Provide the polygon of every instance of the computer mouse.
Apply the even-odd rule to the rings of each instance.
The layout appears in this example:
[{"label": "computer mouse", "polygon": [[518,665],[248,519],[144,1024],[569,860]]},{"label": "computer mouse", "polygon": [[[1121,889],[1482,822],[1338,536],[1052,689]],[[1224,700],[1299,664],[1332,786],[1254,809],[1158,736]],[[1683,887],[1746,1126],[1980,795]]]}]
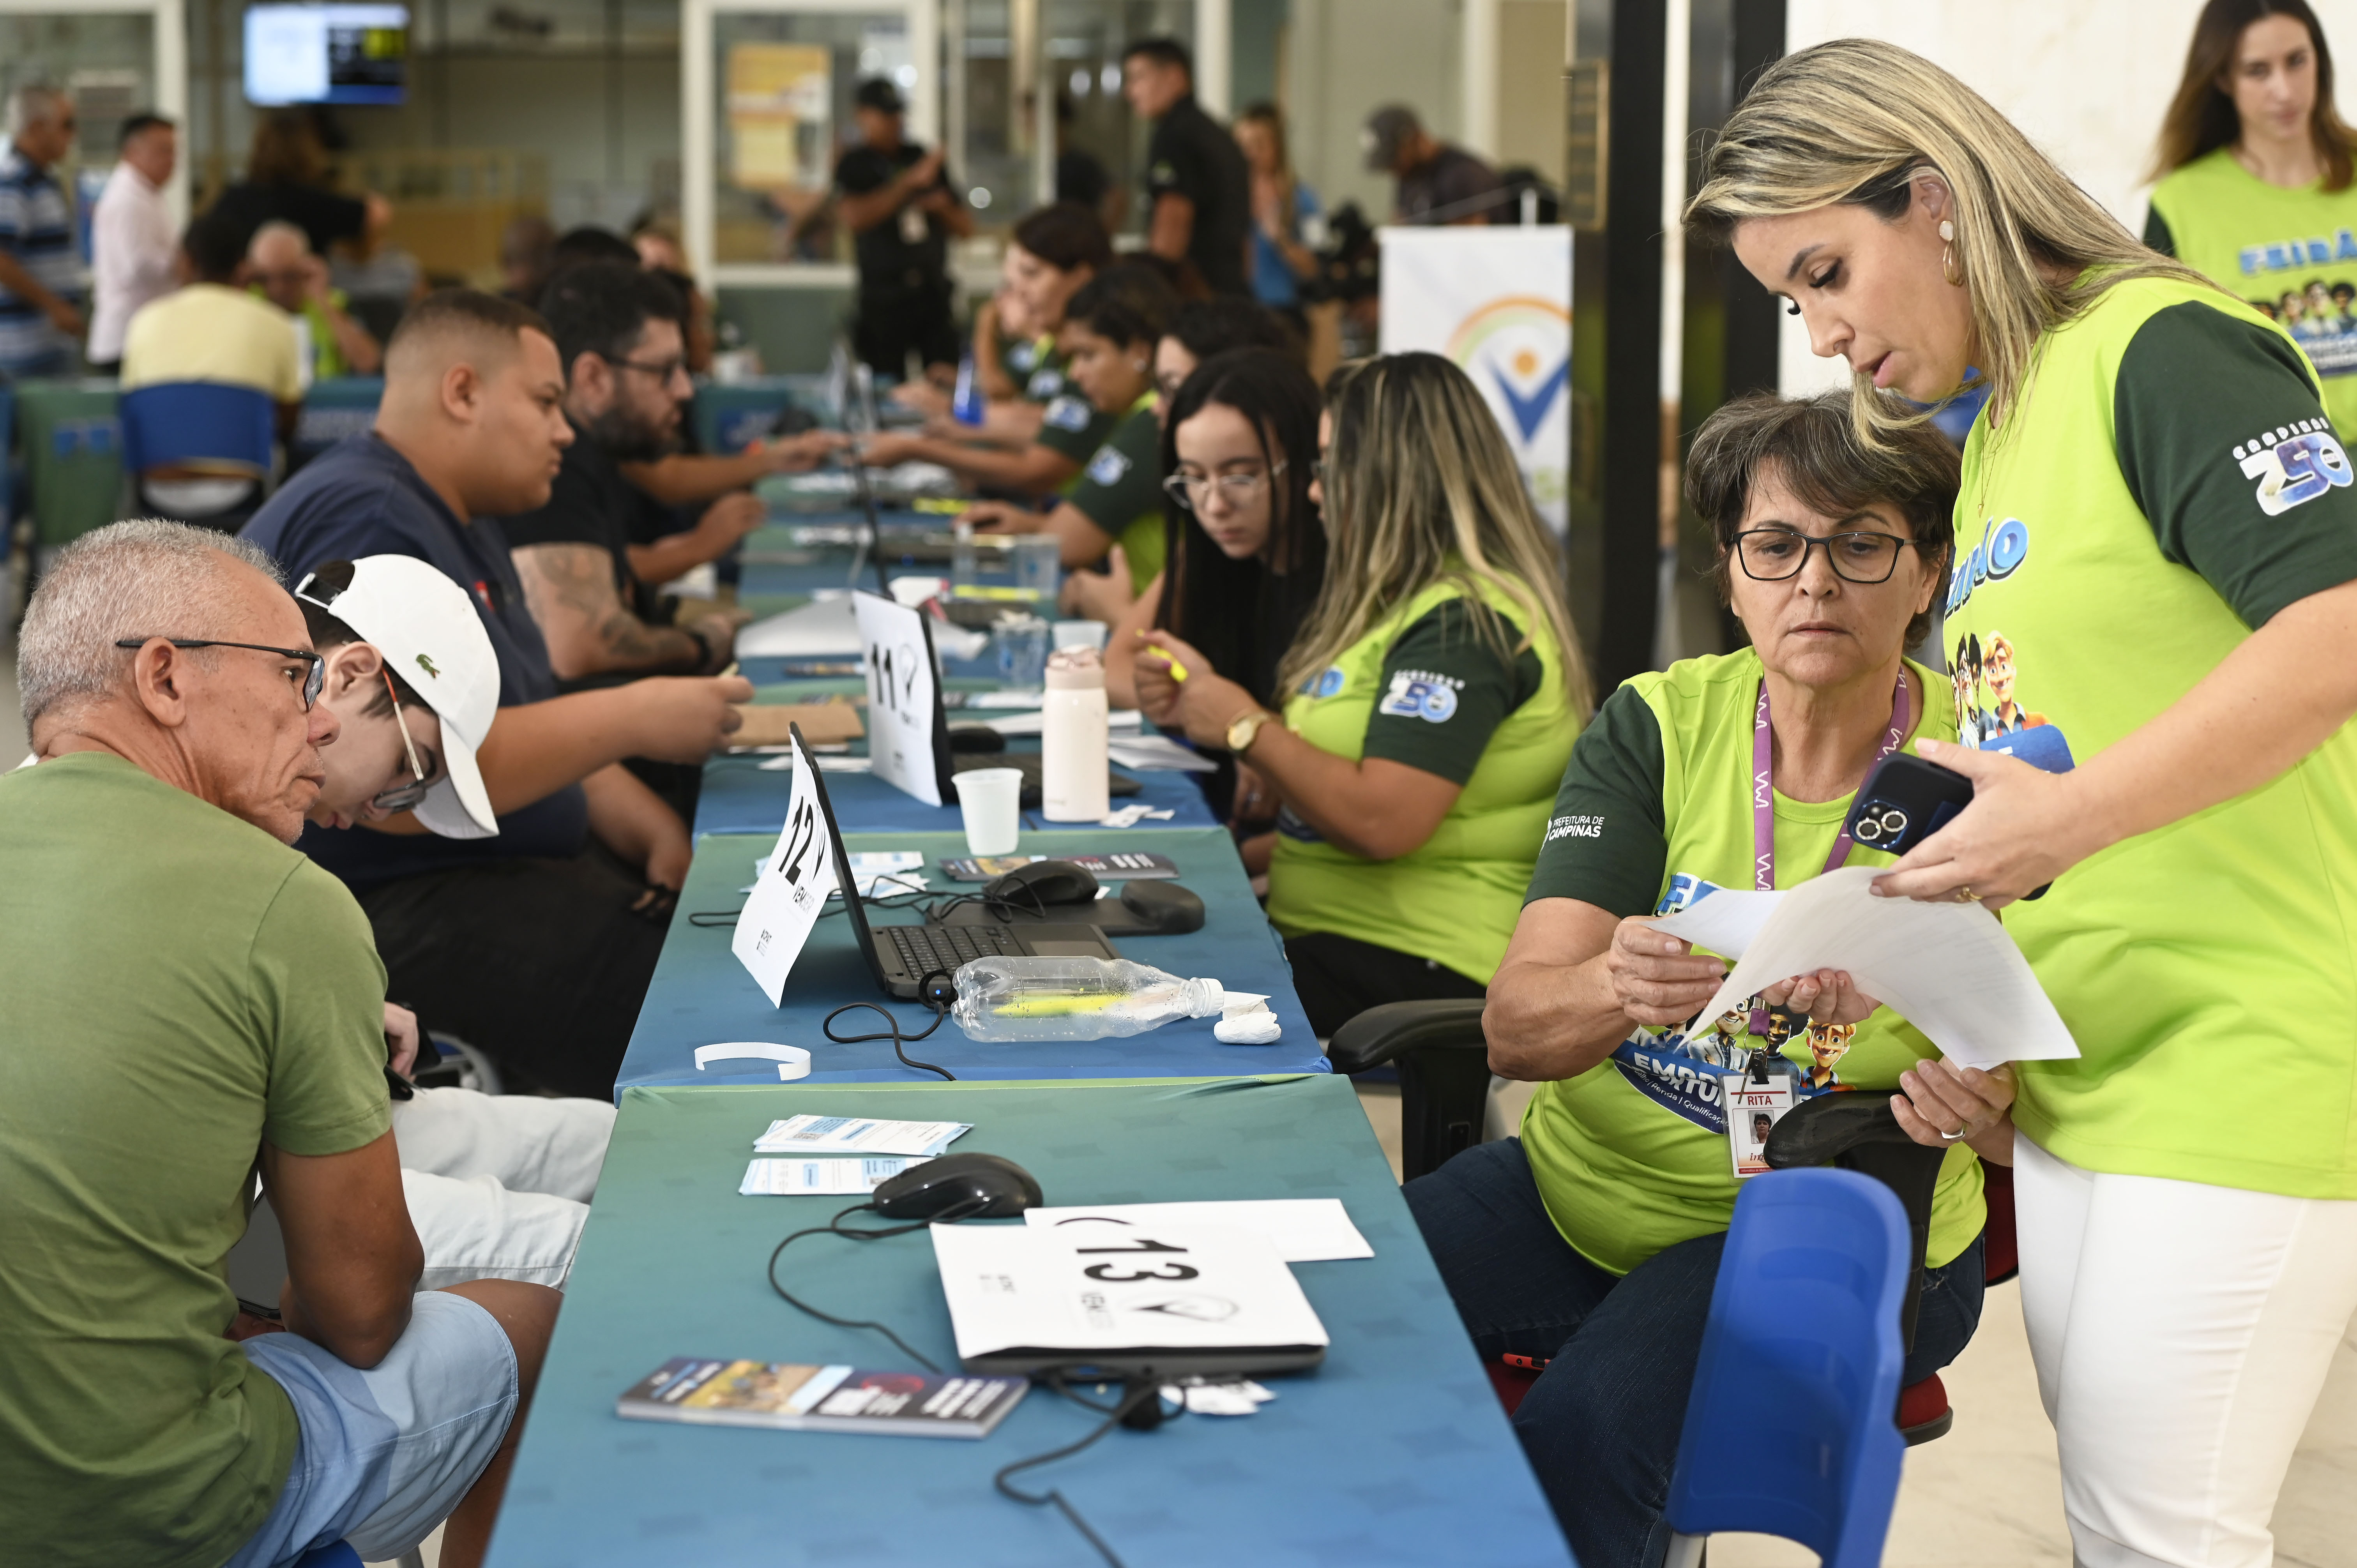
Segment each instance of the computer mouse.
[{"label": "computer mouse", "polygon": [[1176,883],[1161,879],[1135,878],[1126,882],[1118,898],[1123,907],[1142,920],[1149,922],[1155,934],[1181,934],[1200,929],[1205,922],[1205,908],[1200,897]]},{"label": "computer mouse", "polygon": [[1026,908],[1038,905],[1056,905],[1091,902],[1096,899],[1099,885],[1094,875],[1084,868],[1069,861],[1048,859],[1023,865],[993,880],[984,887],[985,896]]},{"label": "computer mouse", "polygon": [[888,1219],[905,1220],[929,1219],[978,1198],[986,1200],[982,1207],[959,1215],[961,1219],[1013,1218],[1044,1202],[1041,1187],[1027,1170],[1003,1156],[984,1153],[942,1155],[877,1186],[871,1197],[877,1213]]}]

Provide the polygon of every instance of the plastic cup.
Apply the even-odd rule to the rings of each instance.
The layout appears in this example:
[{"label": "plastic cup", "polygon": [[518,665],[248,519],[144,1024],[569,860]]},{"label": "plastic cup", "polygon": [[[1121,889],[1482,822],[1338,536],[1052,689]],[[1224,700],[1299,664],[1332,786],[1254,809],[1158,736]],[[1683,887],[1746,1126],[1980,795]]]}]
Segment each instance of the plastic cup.
[{"label": "plastic cup", "polygon": [[1018,811],[1023,774],[1017,768],[981,768],[957,772],[952,777],[957,789],[969,853],[976,856],[1011,854],[1017,849],[1019,824]]},{"label": "plastic cup", "polygon": [[1110,628],[1102,620],[1059,620],[1052,623],[1052,646],[1055,650],[1084,646],[1103,653]]},{"label": "plastic cup", "polygon": [[1039,617],[1028,616],[1005,616],[993,627],[992,637],[999,676],[1006,690],[1033,692],[1042,689],[1049,655],[1049,624]]},{"label": "plastic cup", "polygon": [[1060,541],[1052,534],[1017,535],[1011,549],[1017,590],[1031,595],[1035,602],[1052,608],[1057,601],[1061,580]]}]

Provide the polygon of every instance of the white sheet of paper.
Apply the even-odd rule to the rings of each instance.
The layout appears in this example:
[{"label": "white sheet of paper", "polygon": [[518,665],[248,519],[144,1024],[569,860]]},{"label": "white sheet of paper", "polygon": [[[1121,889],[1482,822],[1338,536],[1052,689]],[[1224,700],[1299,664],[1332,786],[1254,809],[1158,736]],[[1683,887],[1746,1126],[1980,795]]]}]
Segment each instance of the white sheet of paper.
[{"label": "white sheet of paper", "polygon": [[770,855],[765,860],[735,928],[731,949],[774,1005],[780,1005],[784,983],[835,886],[835,868],[816,803],[816,788],[807,757],[798,747],[792,757],[791,790],[785,825]]},{"label": "white sheet of paper", "polygon": [[[1767,986],[1824,967],[1847,971],[1858,986],[1921,1030],[1953,1062],[1986,1069],[2007,1061],[2074,1058],[2080,1050],[2020,952],[1994,913],[1975,903],[1931,903],[1875,897],[1867,889],[1880,868],[1850,865],[1778,894],[1778,903],[1745,945],[1732,972],[1697,1017],[1712,1020]],[[1674,933],[1730,893],[1706,897],[1695,910],[1656,922]]]},{"label": "white sheet of paper", "polygon": [[829,1154],[935,1155],[971,1128],[971,1124],[943,1122],[928,1122],[805,1113],[773,1122],[754,1144],[755,1152],[768,1154]]},{"label": "white sheet of paper", "polygon": [[930,805],[943,805],[935,751],[935,716],[941,703],[921,612],[862,590],[854,600],[866,682],[870,773]]},{"label": "white sheet of paper", "polygon": [[1354,1226],[1339,1198],[1151,1202],[1147,1203],[1037,1208],[1025,1211],[1026,1223],[1077,1235],[1098,1230],[1112,1231],[1143,1226],[1198,1228],[1211,1226],[1250,1230],[1266,1238],[1286,1263],[1372,1258],[1374,1251]]},{"label": "white sheet of paper", "polygon": [[1109,740],[1108,759],[1115,766],[1135,771],[1179,770],[1184,771],[1215,771],[1218,763],[1160,735],[1125,736]]},{"label": "white sheet of paper", "polygon": [[924,1163],[927,1156],[888,1156],[849,1159],[753,1159],[738,1188],[743,1196],[865,1195],[911,1166]]},{"label": "white sheet of paper", "polygon": [[[1149,1346],[1192,1349],[1328,1344],[1328,1335],[1272,1243],[1254,1231],[1212,1227],[1126,1229],[1111,1253],[1081,1250],[1109,1245],[1103,1239],[1030,1227],[935,1224],[930,1230],[961,1359],[1020,1347],[1089,1352]],[[1190,1272],[1182,1281],[1168,1268],[1180,1262]],[[1148,1253],[1138,1244],[1147,1239],[1159,1245]]]},{"label": "white sheet of paper", "polygon": [[[1036,710],[1037,696],[1030,699],[1035,704],[1035,711],[1010,713],[986,718],[981,721],[1004,736],[1028,736],[1043,734],[1045,714]],[[1112,710],[1108,715],[1108,728],[1114,730],[1134,730],[1142,726],[1143,715],[1139,710]]]},{"label": "white sheet of paper", "polygon": [[1674,915],[1654,919],[1653,925],[1700,948],[1731,959],[1739,959],[1784,897],[1784,892],[1718,889]]}]

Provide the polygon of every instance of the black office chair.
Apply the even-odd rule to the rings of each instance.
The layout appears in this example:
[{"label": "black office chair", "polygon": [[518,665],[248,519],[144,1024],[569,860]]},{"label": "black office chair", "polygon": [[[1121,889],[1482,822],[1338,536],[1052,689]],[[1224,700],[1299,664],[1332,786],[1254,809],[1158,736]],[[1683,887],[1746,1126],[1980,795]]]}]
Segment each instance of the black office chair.
[{"label": "black office chair", "polygon": [[[1348,1021],[1329,1041],[1327,1054],[1335,1072],[1354,1074],[1395,1062],[1400,1076],[1403,1181],[1425,1175],[1481,1140],[1491,1079],[1480,1000],[1392,1003],[1369,1009]],[[1943,1150],[1915,1144],[1900,1131],[1881,1094],[1835,1094],[1806,1101],[1780,1121],[1764,1154],[1772,1166],[1830,1163],[1874,1176],[1892,1188],[1907,1213],[1918,1257],[1922,1257]],[[1899,1422],[1910,1445],[1942,1436],[1953,1423],[1943,1386],[1935,1376],[1902,1391]],[[1492,1378],[1510,1411],[1536,1371],[1493,1367]],[[1911,1346],[1924,1273],[1919,1263],[1900,1311],[1902,1342]],[[1991,1259],[1993,1279],[2010,1276],[2010,1201],[2006,1204],[2006,1257]]]}]

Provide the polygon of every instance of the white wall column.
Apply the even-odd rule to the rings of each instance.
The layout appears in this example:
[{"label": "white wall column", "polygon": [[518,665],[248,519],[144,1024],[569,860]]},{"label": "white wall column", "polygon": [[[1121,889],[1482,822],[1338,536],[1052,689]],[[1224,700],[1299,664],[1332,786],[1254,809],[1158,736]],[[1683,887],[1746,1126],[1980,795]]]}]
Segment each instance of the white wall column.
[{"label": "white wall column", "polygon": [[1499,153],[1500,28],[1499,0],[1462,0],[1461,28],[1460,145],[1485,160],[1495,162]]}]

